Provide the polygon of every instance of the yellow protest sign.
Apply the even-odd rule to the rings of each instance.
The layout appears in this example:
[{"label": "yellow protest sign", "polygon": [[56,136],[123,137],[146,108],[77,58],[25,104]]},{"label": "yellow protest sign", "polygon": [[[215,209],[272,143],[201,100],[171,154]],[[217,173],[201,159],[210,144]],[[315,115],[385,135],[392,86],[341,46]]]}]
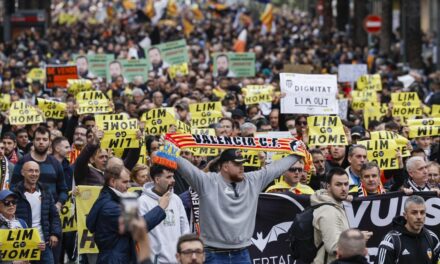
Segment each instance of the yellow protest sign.
[{"label": "yellow protest sign", "polygon": [[363,75],[357,79],[357,89],[362,90],[368,90],[381,91],[382,89],[382,83],[380,74],[369,75],[367,74],[368,75]]},{"label": "yellow protest sign", "polygon": [[34,107],[30,105],[28,105],[25,101],[19,100],[21,101],[16,101],[11,104],[11,106],[9,116],[9,120],[10,124],[15,125],[38,124],[44,122],[44,118],[42,114]]},{"label": "yellow protest sign", "polygon": [[385,170],[398,169],[399,167],[398,160],[396,156],[396,150],[398,149],[397,145],[394,140],[368,140],[364,141],[358,141],[358,144],[364,145],[367,149],[367,157],[370,162],[376,162],[381,170]]},{"label": "yellow protest sign", "polygon": [[407,121],[407,123],[409,127],[409,137],[411,138],[424,137],[435,136],[440,135],[440,118],[428,118],[426,119],[412,119]]},{"label": "yellow protest sign", "polygon": [[397,148],[400,150],[402,157],[409,157],[411,154],[408,148],[408,144],[410,141],[406,138],[394,132],[390,131],[372,131],[374,132],[370,132],[370,136],[371,140],[375,141],[380,140],[394,140],[397,145]]},{"label": "yellow protest sign", "polygon": [[360,102],[377,102],[377,92],[373,90],[369,90],[359,91],[355,90],[351,92],[351,93],[353,100],[353,101]]},{"label": "yellow protest sign", "polygon": [[11,98],[9,94],[1,94],[0,97],[0,111],[6,112],[10,107],[11,103]]},{"label": "yellow protest sign", "polygon": [[68,90],[66,91],[70,94],[76,95],[80,92],[89,91],[93,90],[93,88],[92,81],[87,79],[69,79],[67,80],[67,84]]},{"label": "yellow protest sign", "polygon": [[410,119],[414,118],[418,116],[423,116],[423,112],[421,107],[413,105],[415,106],[393,106],[392,111],[392,116],[395,117],[400,117],[404,119],[406,122],[406,119]]},{"label": "yellow protest sign", "polygon": [[434,105],[432,105],[431,110],[431,117],[440,117],[440,105],[436,104]]},{"label": "yellow protest sign", "polygon": [[208,127],[210,124],[217,123],[222,117],[222,107],[221,102],[216,102],[200,103],[190,104],[189,106],[191,117],[191,127],[198,128]]},{"label": "yellow protest sign", "polygon": [[139,157],[137,163],[138,164],[147,164],[147,159],[148,155],[144,138],[146,138],[143,136],[139,141],[140,148],[140,152]]},{"label": "yellow protest sign", "polygon": [[69,232],[76,231],[77,229],[77,225],[75,215],[75,207],[73,202],[73,198],[71,194],[69,194],[69,198],[68,199],[64,205],[62,205],[60,212],[60,216],[62,228],[62,232]]},{"label": "yellow protest sign", "polygon": [[168,69],[168,73],[171,79],[174,79],[179,76],[185,76],[189,74],[188,64],[185,62],[186,63],[171,65]]},{"label": "yellow protest sign", "polygon": [[66,103],[64,103],[38,98],[37,101],[38,108],[40,108],[43,112],[45,118],[62,119],[64,118],[66,111],[67,106]]},{"label": "yellow protest sign", "polygon": [[366,129],[368,129],[369,123],[374,120],[381,121],[382,118],[386,115],[388,111],[388,107],[385,105],[381,105],[383,106],[366,106],[364,109],[363,116],[364,114],[364,125]]},{"label": "yellow protest sign", "polygon": [[95,124],[98,128],[102,130],[103,128],[103,122],[105,121],[124,120],[128,119],[129,115],[125,113],[121,113],[119,114],[103,114],[95,115]]},{"label": "yellow protest sign", "polygon": [[103,121],[102,125],[102,129],[104,132],[104,136],[101,141],[101,147],[107,149],[107,148],[112,149],[139,148],[139,141],[137,138],[137,133],[139,129],[138,119],[128,119],[126,120],[115,120]]},{"label": "yellow protest sign", "polygon": [[191,129],[191,127],[185,123],[179,120],[176,120],[176,124],[175,126],[176,132],[181,133],[190,133]]},{"label": "yellow protest sign", "polygon": [[243,164],[243,166],[248,167],[260,167],[261,165],[261,161],[259,157],[259,152],[261,151],[251,150],[242,150],[242,154],[244,159],[246,160]]},{"label": "yellow protest sign", "polygon": [[37,228],[27,228],[25,229],[0,229],[0,243],[2,244],[0,248],[0,259],[3,261],[15,261],[36,260],[40,260],[40,254],[41,252],[37,245],[41,242],[41,239]]},{"label": "yellow protest sign", "polygon": [[86,217],[89,213],[93,205],[97,199],[99,195],[100,191],[102,187],[98,186],[78,186],[79,193],[76,197],[76,205],[77,225],[78,235],[77,244],[78,252],[79,254],[92,253],[99,253],[98,249],[94,241],[94,237],[92,233],[87,229],[86,224]]},{"label": "yellow protest sign", "polygon": [[271,85],[249,85],[242,89],[245,94],[245,96],[244,100],[246,105],[259,104],[257,103],[266,102],[272,102],[273,98],[273,93],[274,87]]},{"label": "yellow protest sign", "polygon": [[347,138],[345,134],[342,122],[338,116],[310,116],[306,119],[309,126],[309,138],[308,145],[347,145],[348,143]]},{"label": "yellow protest sign", "polygon": [[356,111],[364,110],[365,108],[370,107],[378,107],[380,106],[379,103],[374,102],[352,101],[351,104],[352,109]]},{"label": "yellow protest sign", "polygon": [[[220,153],[219,149],[211,148],[187,148],[184,150],[188,150],[192,152],[194,156],[204,156],[209,157],[207,156],[213,157],[218,156]],[[216,129],[210,128],[192,128],[191,130],[191,134],[204,135],[209,135],[214,136],[216,135],[215,130]]]},{"label": "yellow protest sign", "polygon": [[148,112],[141,116],[141,122],[145,122],[145,133],[148,135],[160,135],[165,134],[170,132],[170,126],[176,126],[176,122],[175,113],[174,109],[170,107],[158,108],[149,110]]},{"label": "yellow protest sign", "polygon": [[41,83],[43,83],[45,79],[45,73],[44,69],[38,68],[32,68],[28,73],[26,77],[26,79],[28,83],[32,83],[34,81],[38,81]]},{"label": "yellow protest sign", "polygon": [[76,99],[79,106],[77,110],[77,114],[85,114],[106,113],[111,112],[112,108],[110,102],[106,97],[101,91],[87,91],[83,92],[79,92],[76,96]]},{"label": "yellow protest sign", "polygon": [[416,92],[401,92],[399,93],[392,93],[391,96],[391,103],[392,101],[394,107],[404,106],[409,107],[416,107],[420,108],[420,101],[418,96]]}]

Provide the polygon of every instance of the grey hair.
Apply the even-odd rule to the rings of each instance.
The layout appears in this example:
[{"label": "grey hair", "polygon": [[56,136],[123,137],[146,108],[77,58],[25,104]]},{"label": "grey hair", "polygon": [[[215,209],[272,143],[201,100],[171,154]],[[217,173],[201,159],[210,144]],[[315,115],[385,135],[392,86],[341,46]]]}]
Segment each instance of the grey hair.
[{"label": "grey hair", "polygon": [[367,162],[363,164],[362,163],[361,171],[361,175],[364,170],[369,170],[373,168],[377,168],[379,175],[380,173],[380,169],[376,162]]},{"label": "grey hair", "polygon": [[145,96],[145,94],[142,89],[138,88],[134,88],[132,92],[132,94],[133,96],[138,95]]},{"label": "grey hair", "polygon": [[242,133],[244,132],[252,129],[257,130],[257,127],[253,124],[249,122],[245,122],[247,123],[243,123],[240,127],[241,134]]},{"label": "grey hair", "polygon": [[367,151],[367,149],[364,145],[356,144],[351,146],[350,145],[348,152],[348,156],[351,156],[349,157],[353,156],[353,153],[355,149],[359,148],[364,150]]},{"label": "grey hair", "polygon": [[424,199],[420,196],[416,195],[411,195],[413,196],[409,196],[405,201],[404,206],[404,211],[407,212],[407,210],[410,204],[412,203],[418,205],[425,205],[425,203]]},{"label": "grey hair", "polygon": [[407,171],[409,171],[413,169],[417,161],[420,161],[425,162],[425,159],[422,157],[418,156],[414,156],[409,158],[408,159],[406,162],[406,167]]},{"label": "grey hair", "polygon": [[343,258],[347,258],[358,255],[365,255],[366,245],[366,243],[364,235],[357,229],[348,229],[344,231],[340,235],[337,246],[339,251]]}]

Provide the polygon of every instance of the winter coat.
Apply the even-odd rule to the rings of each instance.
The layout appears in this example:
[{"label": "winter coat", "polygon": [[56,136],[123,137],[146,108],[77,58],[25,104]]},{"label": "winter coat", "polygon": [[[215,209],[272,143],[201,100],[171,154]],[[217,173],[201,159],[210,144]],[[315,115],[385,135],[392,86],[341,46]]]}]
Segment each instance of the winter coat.
[{"label": "winter coat", "polygon": [[94,204],[87,217],[86,222],[87,227],[94,235],[94,240],[99,250],[97,264],[121,264],[136,263],[136,259],[135,244],[129,233],[122,235],[119,234],[119,218],[121,215],[120,199],[116,193],[107,186],[104,186],[102,189],[98,198]]},{"label": "winter coat", "polygon": [[[37,182],[37,190],[41,192],[41,224],[44,237],[44,241],[48,242],[50,237],[51,236],[55,236],[60,240],[62,233],[60,217],[54,201],[51,194],[43,184]],[[27,226],[32,227],[32,209],[29,202],[28,202],[24,193],[25,193],[24,182],[19,182],[15,187],[14,192],[20,197],[17,201],[17,206],[15,215],[17,219],[18,218],[22,219],[26,222]]]},{"label": "winter coat", "polygon": [[323,245],[318,251],[313,263],[316,264],[320,264],[324,263],[325,256],[325,252],[327,252],[327,263],[333,262],[336,258],[336,248],[338,239],[341,233],[349,228],[348,220],[342,203],[337,201],[328,194],[327,190],[318,190],[315,194],[311,195],[311,205],[313,206],[322,203],[331,203],[335,206],[325,205],[315,209],[313,214],[314,216],[313,220],[315,244],[317,248],[323,241]]}]

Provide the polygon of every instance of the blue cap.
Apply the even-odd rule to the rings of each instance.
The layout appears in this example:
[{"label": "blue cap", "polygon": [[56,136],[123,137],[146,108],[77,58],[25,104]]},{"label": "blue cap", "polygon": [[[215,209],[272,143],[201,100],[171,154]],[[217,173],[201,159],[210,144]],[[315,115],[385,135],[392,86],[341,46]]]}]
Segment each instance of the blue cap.
[{"label": "blue cap", "polygon": [[0,191],[0,201],[4,201],[7,197],[12,196],[17,199],[18,197],[15,193],[9,190],[4,190]]}]

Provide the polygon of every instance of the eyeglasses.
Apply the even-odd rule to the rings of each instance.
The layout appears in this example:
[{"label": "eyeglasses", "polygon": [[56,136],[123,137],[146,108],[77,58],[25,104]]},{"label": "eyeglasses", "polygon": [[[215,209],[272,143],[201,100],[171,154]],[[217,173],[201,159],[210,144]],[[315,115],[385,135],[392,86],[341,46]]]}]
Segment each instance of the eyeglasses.
[{"label": "eyeglasses", "polygon": [[297,121],[296,124],[302,126],[307,126],[307,121]]},{"label": "eyeglasses", "polygon": [[303,172],[303,169],[301,168],[289,168],[288,171],[290,172],[294,172],[298,173]]},{"label": "eyeglasses", "polygon": [[15,206],[17,203],[17,201],[13,200],[9,201],[3,201],[4,205],[9,207],[10,206]]},{"label": "eyeglasses", "polygon": [[198,249],[194,250],[189,250],[181,251],[180,254],[184,255],[189,256],[193,254],[196,254],[198,256],[202,255],[205,252],[201,249]]}]

